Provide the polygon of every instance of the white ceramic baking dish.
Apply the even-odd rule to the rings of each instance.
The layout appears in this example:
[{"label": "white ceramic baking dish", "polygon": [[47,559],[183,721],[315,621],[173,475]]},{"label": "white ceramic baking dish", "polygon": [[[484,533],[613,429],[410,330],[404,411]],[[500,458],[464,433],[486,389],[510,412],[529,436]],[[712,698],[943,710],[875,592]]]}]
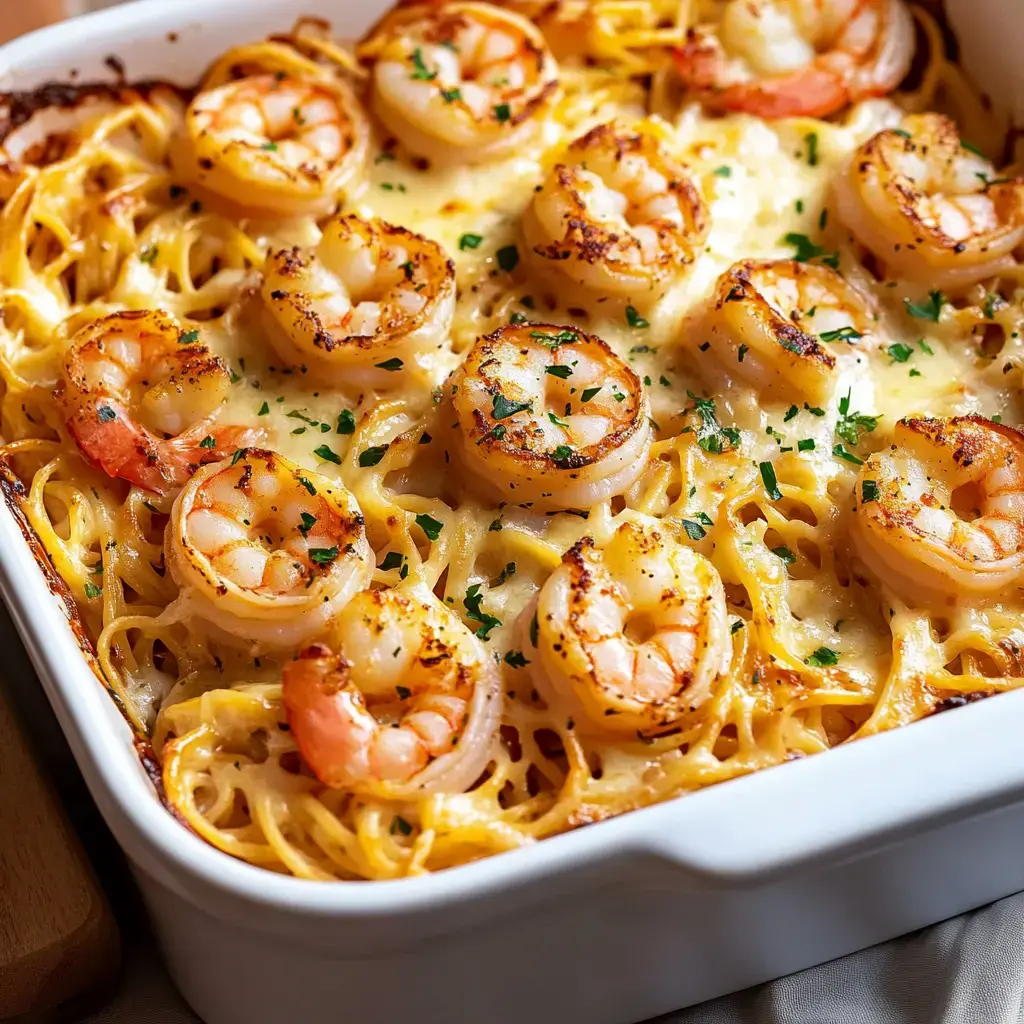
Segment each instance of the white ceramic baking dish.
[{"label": "white ceramic baking dish", "polygon": [[[62,607],[34,560],[16,518],[0,507],[0,585],[95,800],[132,863],[174,977],[184,996],[209,1024],[325,1024],[347,1018],[371,1024],[468,1021],[477,1024],[625,1024],[800,969],[931,923],[1024,888],[1024,692],[1008,693],[821,756],[799,761],[432,877],[369,884],[305,882],[265,872],[219,853],[181,826],[161,805],[121,715],[84,660]],[[207,62],[229,45],[290,25],[299,9],[292,0],[146,0],[45,30],[0,49],[0,89],[27,88],[77,72],[77,82],[110,77],[103,58],[116,53],[130,78],[159,77],[192,84]],[[301,0],[301,12],[326,16],[348,34],[359,33],[380,10],[380,0]],[[1024,9],[1009,0],[972,0],[972,25],[988,6],[1003,39],[1013,18],[1024,33]]]}]

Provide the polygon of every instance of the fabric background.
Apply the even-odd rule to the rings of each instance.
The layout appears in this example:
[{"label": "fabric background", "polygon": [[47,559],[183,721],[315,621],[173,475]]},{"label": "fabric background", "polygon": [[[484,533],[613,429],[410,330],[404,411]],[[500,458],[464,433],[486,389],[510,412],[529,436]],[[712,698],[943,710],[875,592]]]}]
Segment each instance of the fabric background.
[{"label": "fabric background", "polygon": [[[1024,1024],[1024,892],[958,918],[780,980],[656,1019],[656,1024]],[[121,926],[125,965],[117,986],[78,1018],[81,1024],[196,1024],[197,1020],[174,989],[164,968],[122,855],[96,811],[7,613],[0,603],[0,651],[4,652],[0,686],[25,728],[42,765],[58,789],[71,820],[82,837]]]}]

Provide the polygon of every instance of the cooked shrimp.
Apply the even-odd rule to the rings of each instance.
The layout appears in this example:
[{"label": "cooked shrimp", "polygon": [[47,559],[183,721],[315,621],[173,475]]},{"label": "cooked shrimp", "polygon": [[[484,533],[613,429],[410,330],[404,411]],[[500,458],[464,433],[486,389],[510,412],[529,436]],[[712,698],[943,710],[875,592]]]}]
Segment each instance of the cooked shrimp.
[{"label": "cooked shrimp", "polygon": [[592,290],[644,298],[667,279],[680,275],[695,258],[707,235],[711,223],[704,199],[684,165],[671,153],[666,135],[655,122],[629,130],[610,122],[596,127],[570,144],[564,162],[556,164],[536,194],[523,220],[524,237],[535,263],[557,269],[578,284]]},{"label": "cooked shrimp", "polygon": [[772,392],[824,400],[832,389],[836,360],[830,348],[867,344],[874,325],[867,298],[831,268],[789,260],[747,260],[736,263],[719,278],[706,312],[687,329],[687,340],[703,355],[715,358],[730,376],[741,378],[751,386]]},{"label": "cooked shrimp", "polygon": [[479,339],[447,387],[455,414],[454,445],[473,483],[500,501],[532,502],[543,507],[588,507],[627,488],[642,473],[652,439],[647,396],[636,374],[600,339],[571,328],[534,324],[504,328]]},{"label": "cooked shrimp", "polygon": [[407,371],[417,368],[428,374],[430,357],[442,347],[448,334],[455,306],[454,267],[438,243],[383,221],[348,216],[333,218],[324,226],[322,239],[314,249],[288,248],[268,255],[261,290],[269,339],[288,362],[307,366],[318,378],[338,385],[349,381],[359,387],[408,381]]},{"label": "cooked shrimp", "polygon": [[294,216],[327,214],[360,184],[366,165],[369,129],[356,99],[347,86],[338,79],[291,77],[283,73],[254,75],[199,93],[189,106],[183,129],[170,149],[173,170],[201,194],[211,194],[217,203],[243,215]]},{"label": "cooked shrimp", "polygon": [[164,547],[173,578],[192,607],[195,620],[209,622],[222,637],[265,648],[292,648],[320,635],[353,595],[369,584],[375,563],[364,532],[362,514],[353,496],[344,487],[297,466],[272,451],[251,448],[199,471],[174,501]]},{"label": "cooked shrimp", "polygon": [[745,112],[761,118],[824,117],[857,100],[886,95],[896,87],[909,70],[914,51],[914,25],[904,0],[727,0],[718,25],[699,25],[689,31],[687,41],[675,54],[675,64],[683,84],[710,109],[723,112]]},{"label": "cooked shrimp", "polygon": [[335,630],[339,654],[320,644],[304,651],[283,669],[283,697],[291,730],[305,761],[324,785],[395,798],[439,792],[458,793],[470,787],[487,765],[500,719],[501,697],[499,673],[482,643],[428,591],[366,590],[356,596],[340,615]]},{"label": "cooked shrimp", "polygon": [[531,656],[535,683],[551,704],[569,714],[583,727],[620,734],[650,733],[671,724],[706,702],[719,676],[727,670],[731,653],[726,603],[722,581],[712,563],[682,542],[668,522],[622,524],[601,549],[587,536],[570,549],[540,591],[536,605],[527,607],[520,628],[527,624],[531,640],[526,649]]},{"label": "cooked shrimp", "polygon": [[855,152],[836,185],[837,213],[856,238],[884,262],[891,274],[940,288],[962,287],[997,274],[1014,265],[1013,250],[1024,241],[1024,178],[999,178],[989,160],[963,147],[953,121],[932,113],[906,117],[901,128],[881,131]]},{"label": "cooked shrimp", "polygon": [[872,573],[910,599],[989,595],[1009,592],[1024,576],[1024,433],[973,415],[946,419],[905,419],[896,425],[892,446],[871,456],[861,469],[855,493],[855,520],[852,534],[857,554]]},{"label": "cooked shrimp", "polygon": [[357,50],[361,60],[372,65],[373,108],[387,130],[410,150],[439,164],[476,163],[498,159],[522,148],[540,128],[558,93],[558,68],[538,28],[516,13],[483,3],[450,3],[439,6],[423,5],[396,8],[380,22]]},{"label": "cooked shrimp", "polygon": [[80,329],[70,341],[56,395],[69,431],[86,460],[109,475],[161,494],[183,485],[201,464],[219,460],[239,446],[259,441],[262,431],[214,423],[213,415],[226,396],[230,383],[229,369],[199,341],[199,329],[186,331],[169,315],[161,311],[128,311],[108,315]]}]

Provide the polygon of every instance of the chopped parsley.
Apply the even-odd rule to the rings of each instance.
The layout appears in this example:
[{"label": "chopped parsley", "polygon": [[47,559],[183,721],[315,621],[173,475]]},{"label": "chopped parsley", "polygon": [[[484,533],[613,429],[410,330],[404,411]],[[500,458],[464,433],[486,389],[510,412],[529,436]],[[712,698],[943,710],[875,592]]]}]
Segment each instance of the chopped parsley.
[{"label": "chopped parsley", "polygon": [[782,496],[781,492],[778,487],[777,479],[774,467],[771,462],[766,461],[759,463],[760,473],[765,490],[771,500],[776,501],[781,500]]},{"label": "chopped parsley", "polygon": [[311,529],[318,522],[317,517],[307,512],[302,512],[300,515],[301,522],[297,529],[303,537],[307,537]]},{"label": "chopped parsley", "polygon": [[297,478],[298,482],[306,489],[311,496],[315,496],[317,492],[315,487],[307,477],[300,475]]},{"label": "chopped parsley", "polygon": [[834,251],[830,252],[812,241],[804,234],[791,232],[786,234],[782,239],[783,243],[794,247],[793,259],[799,262],[808,262],[812,259],[821,257],[823,263],[834,269],[838,269],[838,252]]},{"label": "chopped parsley", "polygon": [[389,447],[389,444],[383,444],[369,447],[360,452],[358,458],[358,465],[363,468],[375,466],[382,460]]},{"label": "chopped parsley", "polygon": [[509,121],[511,114],[510,107],[506,102],[493,107],[493,113],[496,120],[502,123]]},{"label": "chopped parsley", "polygon": [[906,344],[897,342],[888,346],[887,351],[894,363],[904,363],[908,361],[913,354],[913,348]]},{"label": "chopped parsley", "polygon": [[313,454],[323,460],[337,465],[341,465],[341,458],[330,448],[325,444],[315,448]]},{"label": "chopped parsley", "polygon": [[698,541],[702,539],[706,536],[706,531],[705,526],[713,526],[714,523],[706,513],[698,512],[692,520],[682,519],[682,525],[687,535],[691,540]]},{"label": "chopped parsley", "polygon": [[854,465],[863,465],[864,461],[854,454],[846,450],[842,443],[836,443],[833,447],[833,454],[838,457]]},{"label": "chopped parsley", "polygon": [[801,452],[814,450],[816,446],[814,439],[810,438],[797,440],[797,449]]},{"label": "chopped parsley", "polygon": [[736,446],[740,438],[740,431],[733,427],[722,427],[718,421],[713,400],[699,397],[691,391],[687,391],[688,395],[694,403],[695,410],[701,421],[697,429],[697,443],[703,451],[713,454],[720,454]]},{"label": "chopped parsley", "polygon": [[806,664],[815,667],[833,666],[839,663],[839,654],[835,651],[829,648],[823,646],[816,649],[806,660]]},{"label": "chopped parsley", "polygon": [[875,430],[880,416],[863,414],[850,411],[850,402],[851,392],[849,392],[839,400],[838,407],[840,419],[835,428],[836,435],[841,439],[851,445],[856,445],[860,443],[861,432],[871,432]]},{"label": "chopped parsley", "polygon": [[505,419],[521,411],[532,411],[532,401],[520,402],[511,401],[500,392],[492,396],[492,419],[499,420]]},{"label": "chopped parsley", "polygon": [[441,95],[445,102],[450,104],[462,99],[462,94],[459,88],[455,87],[455,88],[441,90]]},{"label": "chopped parsley", "polygon": [[328,565],[338,557],[339,551],[338,546],[333,546],[328,548],[313,548],[309,549],[309,555],[312,561],[316,564],[322,566]]},{"label": "chopped parsley", "polygon": [[771,549],[773,554],[780,558],[787,565],[795,563],[796,557],[787,546],[780,546]]},{"label": "chopped parsley", "polygon": [[564,380],[573,374],[570,366],[566,365],[553,365],[546,367],[545,372],[547,374]]},{"label": "chopped parsley", "polygon": [[804,139],[807,145],[807,155],[808,163],[811,167],[818,165],[818,137],[817,133],[812,132],[805,135]]},{"label": "chopped parsley", "polygon": [[833,330],[822,332],[819,336],[823,342],[830,343],[842,340],[852,341],[863,337],[863,333],[858,331],[851,326],[846,326]]},{"label": "chopped parsley", "polygon": [[424,63],[421,48],[417,47],[413,52],[411,56],[411,60],[414,70],[410,77],[412,80],[430,81],[437,77],[437,71],[428,69]]},{"label": "chopped parsley", "polygon": [[206,449],[214,449],[216,442],[213,436],[208,435],[199,442],[199,447]]},{"label": "chopped parsley", "polygon": [[469,620],[480,624],[474,634],[482,640],[489,640],[489,634],[491,630],[501,625],[501,620],[483,611],[481,607],[482,598],[481,589],[482,584],[478,583],[470,586],[467,590],[463,603]]},{"label": "chopped parsley", "polygon": [[722,165],[714,169],[712,173],[716,176],[726,178],[731,177],[732,169],[729,165]]},{"label": "chopped parsley", "polygon": [[573,330],[566,329],[553,334],[541,331],[530,331],[530,338],[539,342],[552,350],[564,344],[570,344],[579,340],[579,335]]},{"label": "chopped parsley", "polygon": [[90,582],[86,582],[85,585],[84,590],[86,598],[91,600],[99,597],[102,592],[102,588]]},{"label": "chopped parsley", "polygon": [[504,661],[511,667],[515,669],[521,668],[530,664],[521,651],[508,650],[504,657]]},{"label": "chopped parsley", "polygon": [[869,503],[877,500],[878,492],[877,480],[863,480],[861,484],[861,499],[862,503]]},{"label": "chopped parsley", "polygon": [[946,301],[944,294],[937,290],[931,290],[929,294],[928,303],[917,304],[905,299],[906,310],[910,316],[935,322],[939,321],[942,307]]},{"label": "chopped parsley", "polygon": [[416,514],[415,520],[429,540],[433,541],[437,540],[443,528],[444,523],[435,519],[427,513]]},{"label": "chopped parsley", "polygon": [[513,244],[498,249],[496,253],[496,258],[499,266],[502,271],[509,272],[513,271],[519,263],[519,255],[517,247]]},{"label": "chopped parsley", "polygon": [[268,402],[264,401],[258,411],[257,416],[264,416],[269,414],[269,406]]},{"label": "chopped parsley", "polygon": [[384,369],[384,370],[392,372],[402,369],[403,365],[403,359],[396,357],[392,357],[380,363],[374,364],[376,368]]},{"label": "chopped parsley", "polygon": [[355,427],[355,420],[354,415],[351,410],[346,409],[340,412],[337,419],[336,432],[342,435],[354,433]]},{"label": "chopped parsley", "polygon": [[458,246],[461,251],[474,250],[483,242],[484,238],[482,235],[471,233],[463,233],[459,239]]},{"label": "chopped parsley", "polygon": [[159,247],[155,245],[145,247],[140,251],[139,258],[140,262],[151,265],[155,262],[159,252]]},{"label": "chopped parsley", "polygon": [[379,567],[383,571],[388,571],[400,568],[404,560],[404,555],[399,552],[393,551],[389,551],[385,556]]},{"label": "chopped parsley", "polygon": [[644,329],[649,327],[649,322],[640,315],[634,306],[628,305],[625,311],[626,320],[629,327],[639,329]]},{"label": "chopped parsley", "polygon": [[584,389],[581,395],[581,403],[587,403],[593,399],[603,388],[600,386]]},{"label": "chopped parsley", "polygon": [[572,448],[565,444],[559,444],[550,454],[551,459],[558,464],[564,464],[569,462],[574,454]]},{"label": "chopped parsley", "polygon": [[787,411],[784,416],[784,422],[788,422],[795,417],[799,412],[799,408],[795,405],[791,405]]},{"label": "chopped parsley", "polygon": [[193,344],[199,341],[199,329],[191,329],[191,330],[180,332],[178,339],[179,344]]}]

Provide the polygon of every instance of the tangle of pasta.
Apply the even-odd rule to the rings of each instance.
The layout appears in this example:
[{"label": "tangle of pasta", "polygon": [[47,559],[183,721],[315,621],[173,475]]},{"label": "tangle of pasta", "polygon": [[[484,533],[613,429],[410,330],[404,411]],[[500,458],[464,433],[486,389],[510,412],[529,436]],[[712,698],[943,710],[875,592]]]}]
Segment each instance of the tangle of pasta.
[{"label": "tangle of pasta", "polygon": [[[311,879],[389,879],[454,866],[900,725],[1024,683],[1024,487],[1020,400],[1024,183],[974,150],[1003,160],[1001,128],[948,57],[932,15],[896,0],[835,1],[828,27],[809,25],[783,0],[458,3],[398,6],[351,50],[317,22],[228,51],[191,91],[154,83],[7,96],[0,186],[0,467],[7,502],[57,577],[100,675],[160,767],[163,797],[183,822],[216,847],[253,864]],[[776,38],[729,19],[792,17],[787,46],[804,45],[803,63],[776,61]],[[869,48],[847,41],[850,19],[871,19]]]}]

